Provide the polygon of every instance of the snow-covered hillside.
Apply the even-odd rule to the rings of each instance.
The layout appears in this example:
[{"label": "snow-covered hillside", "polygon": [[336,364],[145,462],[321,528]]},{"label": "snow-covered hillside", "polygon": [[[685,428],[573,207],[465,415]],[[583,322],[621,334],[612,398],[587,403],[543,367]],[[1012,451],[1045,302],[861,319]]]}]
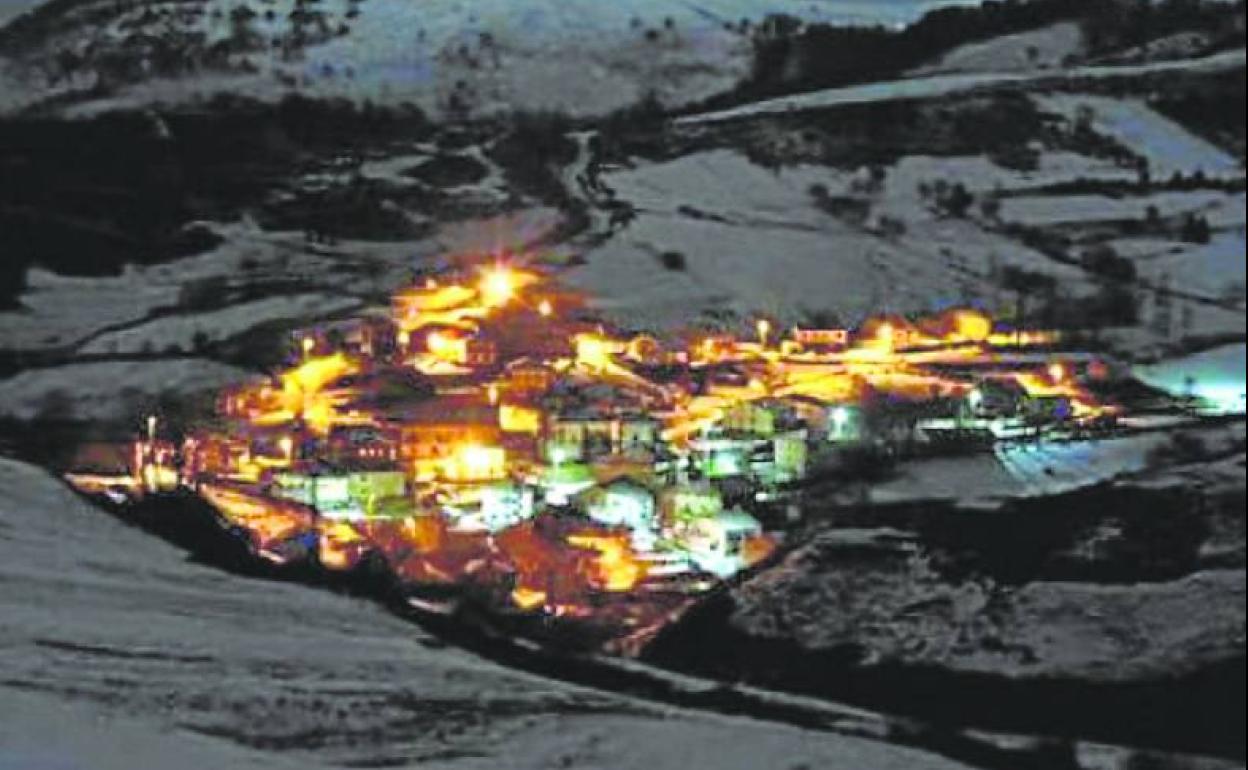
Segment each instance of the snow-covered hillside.
[{"label": "snow-covered hillside", "polygon": [[1188,174],[1199,171],[1207,176],[1242,176],[1243,169],[1239,161],[1217,147],[1157,113],[1140,99],[1124,99],[1085,94],[1064,94],[1045,95],[1038,100],[1043,108],[1073,119],[1081,112],[1088,116],[1096,130],[1120,141],[1148,160],[1153,174],[1159,178],[1166,178],[1175,173]]},{"label": "snow-covered hillside", "polygon": [[1076,22],[1062,22],[1057,24],[1035,30],[993,38],[987,41],[961,46],[947,53],[937,61],[918,69],[914,74],[927,75],[944,72],[992,72],[1025,71],[1057,69],[1084,52],[1083,34]]},{"label": "snow-covered hillside", "polygon": [[1180,358],[1137,367],[1135,373],[1142,381],[1176,395],[1196,397],[1208,401],[1210,410],[1241,415],[1245,412],[1245,345],[1241,343],[1217,347]]},{"label": "snow-covered hillside", "polygon": [[[1055,76],[1050,73],[1038,72],[1008,72],[952,73],[895,81],[822,89],[769,99],[713,112],[697,114],[680,119],[686,123],[702,123],[732,120],[761,115],[781,115],[797,110],[810,110],[882,101],[941,97],[994,86],[1042,84]],[[1088,66],[1069,68],[1062,77],[1104,79],[1173,72],[1223,72],[1243,68],[1246,60],[1244,50],[1224,52],[1193,60],[1160,62],[1126,66]]]},{"label": "snow-covered hillside", "polygon": [[44,88],[58,92],[83,91],[100,82],[119,87],[116,96],[92,108],[154,102],[180,102],[225,91],[268,99],[289,91],[391,103],[411,102],[436,112],[481,114],[514,109],[557,109],[592,115],[631,104],[652,91],[670,105],[693,101],[730,88],[749,70],[750,43],[741,21],[756,22],[773,12],[815,20],[899,22],[940,3],[921,0],[879,3],[784,0],[701,0],[694,2],[567,0],[428,0],[329,0],[311,5],[282,0],[249,3],[227,0],[190,4],[153,0],[119,8],[94,1],[79,4],[55,18],[40,17],[39,40],[18,39],[14,56],[32,65],[23,71],[25,98],[9,93],[10,107],[45,97]]},{"label": "snow-covered hillside", "polygon": [[[992,190],[997,183],[1033,184],[1069,173],[1072,168],[1095,169],[1095,162],[1076,156],[1058,156],[1027,175],[1006,171],[979,157],[936,158],[913,156],[898,163],[869,202],[877,214],[858,224],[822,210],[811,188],[821,184],[832,195],[847,194],[857,175],[809,164],[771,171],[730,150],[715,150],[605,174],[603,182],[637,210],[637,218],[608,242],[587,255],[588,264],[568,272],[568,281],[586,290],[603,312],[629,325],[675,328],[697,321],[734,317],[752,325],[753,314],[763,313],[794,324],[817,312],[832,312],[851,324],[878,312],[923,312],[959,304],[996,305],[999,298],[988,277],[993,271],[1010,265],[1051,274],[1077,288],[1084,280],[1080,272],[967,221],[943,217],[928,208],[915,191],[921,181],[936,179],[961,179],[974,191]],[[664,253],[682,254],[684,269],[665,269]]]},{"label": "snow-covered hillside", "polygon": [[180,551],[83,503],[44,471],[0,457],[0,649],[4,649],[4,681],[0,685],[0,769],[49,770],[53,768],[208,767],[272,768],[366,766],[449,768],[753,768],[783,756],[790,765],[836,769],[924,767],[953,770],[961,765],[915,751],[856,738],[797,730],[780,725],[689,713],[518,673],[441,644],[436,638],[369,603],[295,585],[243,579],[188,561]]},{"label": "snow-covered hillside", "polygon": [[234,367],[195,358],[174,358],[148,361],[105,361],[27,370],[0,382],[0,417],[27,420],[39,418],[72,419],[102,422],[136,420],[141,416],[133,412],[139,402],[151,402],[163,394],[186,397],[194,393],[202,393],[246,379],[250,373]]}]

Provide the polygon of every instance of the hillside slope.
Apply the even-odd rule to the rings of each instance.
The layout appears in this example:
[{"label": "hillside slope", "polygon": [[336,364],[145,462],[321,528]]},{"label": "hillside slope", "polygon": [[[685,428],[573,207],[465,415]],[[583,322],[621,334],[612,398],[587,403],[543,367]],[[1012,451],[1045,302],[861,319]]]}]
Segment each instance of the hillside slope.
[{"label": "hillside slope", "polygon": [[86,505],[46,473],[0,457],[0,607],[4,678],[0,685],[0,768],[77,767],[88,756],[92,767],[212,767],[409,766],[459,768],[604,767],[662,768],[763,766],[776,756],[823,768],[956,768],[960,765],[914,751],[847,737],[800,731],[777,725],[677,711],[511,671],[442,644],[429,634],[365,602],[290,584],[249,580],[189,562],[181,552]]},{"label": "hillside slope", "polygon": [[719,0],[691,2],[564,0],[483,1],[327,0],[313,4],[295,0],[209,0],[193,3],[157,0],[122,5],[98,0],[55,0],[0,30],[0,76],[6,82],[0,108],[17,109],[46,99],[85,100],[97,107],[190,101],[226,92],[270,99],[289,92],[387,103],[412,102],[434,113],[481,115],[514,109],[558,109],[580,114],[598,114],[634,103],[652,91],[669,105],[696,101],[732,87],[749,71],[750,39],[740,20],[756,22],[772,12],[816,19],[899,20],[933,4],[907,1],[882,4],[826,2]]}]

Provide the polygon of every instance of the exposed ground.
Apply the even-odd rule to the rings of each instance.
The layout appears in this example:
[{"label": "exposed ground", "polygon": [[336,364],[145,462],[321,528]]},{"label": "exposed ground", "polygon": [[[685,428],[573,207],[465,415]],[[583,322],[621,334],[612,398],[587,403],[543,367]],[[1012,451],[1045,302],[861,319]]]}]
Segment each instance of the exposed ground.
[{"label": "exposed ground", "polygon": [[1243,439],[1229,457],[1215,464],[1186,465],[1082,492],[993,507],[929,502],[861,510],[836,508],[774,566],[740,581],[731,591],[703,605],[660,635],[644,654],[650,661],[769,687],[827,693],[867,706],[892,701],[904,711],[946,723],[1033,724],[1052,734],[1110,736],[1127,743],[1243,757],[1236,726],[1243,719],[1244,594]]}]

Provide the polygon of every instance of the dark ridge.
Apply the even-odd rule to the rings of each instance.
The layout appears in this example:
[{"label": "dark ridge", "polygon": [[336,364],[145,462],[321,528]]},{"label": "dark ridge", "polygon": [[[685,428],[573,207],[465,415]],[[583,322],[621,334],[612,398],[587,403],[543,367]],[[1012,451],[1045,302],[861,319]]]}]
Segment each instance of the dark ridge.
[{"label": "dark ridge", "polygon": [[810,651],[791,640],[764,639],[741,632],[730,621],[734,606],[729,595],[721,594],[690,611],[679,625],[662,631],[645,651],[642,660],[658,666],[718,680],[826,698],[924,720],[942,734],[956,734],[970,727],[1026,732],[1070,740],[1096,740],[1161,750],[1213,754],[1241,760],[1246,756],[1242,728],[1245,718],[1244,655],[1210,664],[1189,673],[1146,681],[1095,682],[1074,678],[1014,679],[997,675],[955,671],[933,666],[892,663],[861,666],[863,650],[852,645]]}]

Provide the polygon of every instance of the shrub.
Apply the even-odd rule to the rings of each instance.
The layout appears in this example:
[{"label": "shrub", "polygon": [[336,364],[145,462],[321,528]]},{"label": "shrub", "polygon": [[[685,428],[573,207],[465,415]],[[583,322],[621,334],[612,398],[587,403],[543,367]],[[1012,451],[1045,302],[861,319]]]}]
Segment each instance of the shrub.
[{"label": "shrub", "polygon": [[229,287],[228,282],[224,276],[214,276],[185,283],[179,291],[178,300],[178,305],[185,310],[204,310],[223,306]]},{"label": "shrub", "polygon": [[659,255],[659,259],[664,268],[670,271],[684,272],[687,268],[687,263],[685,255],[681,252],[668,250],[663,252]]}]

